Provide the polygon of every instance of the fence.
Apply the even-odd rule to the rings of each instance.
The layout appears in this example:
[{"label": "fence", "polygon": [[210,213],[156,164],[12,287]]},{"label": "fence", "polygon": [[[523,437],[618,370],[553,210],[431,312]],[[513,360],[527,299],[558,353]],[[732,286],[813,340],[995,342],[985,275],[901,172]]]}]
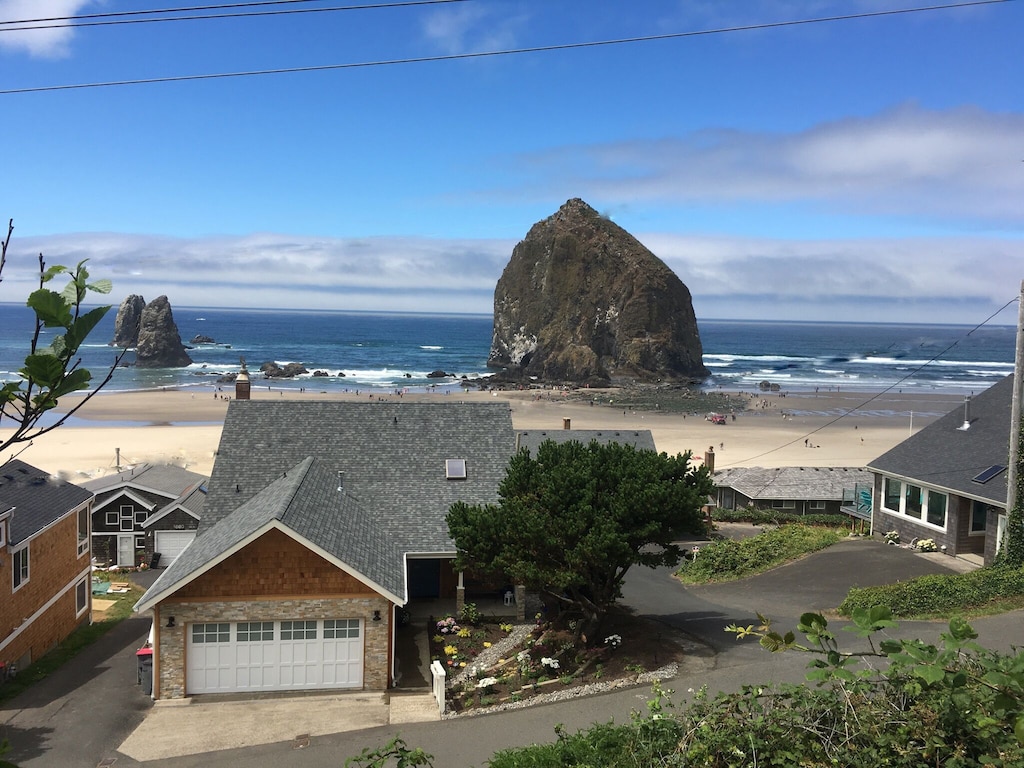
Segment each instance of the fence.
[{"label": "fence", "polygon": [[431,663],[430,668],[432,679],[432,691],[441,715],[445,714],[446,704],[446,671],[439,661],[436,660]]}]

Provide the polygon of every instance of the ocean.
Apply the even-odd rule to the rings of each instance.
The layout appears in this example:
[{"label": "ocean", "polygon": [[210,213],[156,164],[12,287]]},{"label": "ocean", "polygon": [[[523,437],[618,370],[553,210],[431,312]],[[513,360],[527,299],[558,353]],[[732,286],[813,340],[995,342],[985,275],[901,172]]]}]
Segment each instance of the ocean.
[{"label": "ocean", "polygon": [[[163,387],[216,389],[219,376],[236,371],[243,356],[257,386],[334,391],[459,390],[463,382],[491,374],[486,365],[492,330],[490,315],[380,313],[285,310],[253,310],[177,307],[172,312],[184,344],[200,334],[215,339],[215,344],[191,345],[192,366],[157,370],[119,367],[107,388],[111,391],[155,389]],[[723,391],[756,391],[762,381],[778,385],[783,391],[845,390],[874,393],[893,386],[903,392],[978,393],[1014,370],[1015,327],[987,326],[973,330],[969,326],[862,323],[769,322],[729,320],[697,320],[706,364],[712,375],[703,387]],[[32,330],[32,315],[24,305],[0,303],[0,379],[14,379],[26,353]],[[96,329],[82,352],[82,362],[98,379],[114,361],[115,350],[106,343],[112,339],[116,306]],[[266,361],[302,363],[311,373],[292,379],[262,380],[257,371]],[[450,375],[440,378],[427,376],[438,370]]]}]

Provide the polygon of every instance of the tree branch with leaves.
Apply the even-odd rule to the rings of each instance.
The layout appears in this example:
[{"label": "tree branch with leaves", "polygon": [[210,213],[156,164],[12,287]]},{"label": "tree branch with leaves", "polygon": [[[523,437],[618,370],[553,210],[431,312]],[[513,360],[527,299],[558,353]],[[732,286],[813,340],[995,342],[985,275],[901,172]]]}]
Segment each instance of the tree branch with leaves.
[{"label": "tree branch with leaves", "polygon": [[[43,255],[39,253],[39,287],[28,296],[27,305],[35,314],[34,328],[29,343],[29,352],[16,380],[0,384],[0,427],[12,428],[11,432],[0,439],[0,452],[13,444],[31,441],[61,426],[109,381],[126,352],[121,352],[103,379],[59,418],[44,425],[42,418],[57,406],[60,398],[72,393],[90,389],[92,373],[82,366],[79,350],[89,335],[110,309],[109,305],[88,309],[84,303],[90,293],[110,294],[111,282],[105,279],[91,280],[84,260],[72,269],[59,265],[47,267]],[[0,244],[0,278],[1,282],[14,227],[11,219],[6,236]],[[52,281],[66,275],[69,281],[59,292],[50,287]],[[43,343],[46,330],[58,330],[47,345]]]}]

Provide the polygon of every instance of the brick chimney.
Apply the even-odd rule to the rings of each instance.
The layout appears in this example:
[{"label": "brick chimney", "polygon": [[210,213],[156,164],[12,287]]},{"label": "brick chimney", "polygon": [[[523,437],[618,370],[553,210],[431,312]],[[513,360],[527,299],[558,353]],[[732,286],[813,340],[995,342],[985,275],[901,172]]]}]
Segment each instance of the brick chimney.
[{"label": "brick chimney", "polygon": [[244,358],[241,358],[241,368],[235,380],[235,396],[236,400],[250,400],[250,395],[251,385],[248,372]]},{"label": "brick chimney", "polygon": [[708,468],[709,473],[713,475],[715,470],[715,454],[713,446],[709,446],[704,457],[704,466]]},{"label": "brick chimney", "polygon": [[563,430],[570,430],[571,428],[571,419],[569,418],[563,418]]}]

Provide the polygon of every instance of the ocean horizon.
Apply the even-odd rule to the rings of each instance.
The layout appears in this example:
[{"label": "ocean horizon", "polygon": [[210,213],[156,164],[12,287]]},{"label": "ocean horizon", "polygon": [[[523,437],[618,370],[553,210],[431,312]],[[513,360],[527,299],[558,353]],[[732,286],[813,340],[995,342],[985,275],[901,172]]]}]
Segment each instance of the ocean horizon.
[{"label": "ocean horizon", "polygon": [[[223,375],[237,372],[243,356],[256,386],[324,391],[456,391],[496,372],[486,367],[494,319],[488,314],[173,307],[175,323],[194,363],[182,368],[148,369],[120,366],[105,391],[124,391],[191,387],[214,390]],[[698,319],[704,363],[712,375],[701,387],[706,390],[758,391],[763,381],[785,391],[845,390],[875,392],[893,387],[908,392],[976,394],[1013,371],[1016,328],[1008,325],[965,326],[961,325]],[[26,355],[32,330],[32,313],[22,304],[0,303],[0,379],[12,380]],[[97,327],[82,350],[82,362],[98,380],[113,362],[117,350],[111,346],[116,306]],[[264,362],[303,364],[310,373],[289,379],[263,379],[258,370]],[[198,334],[213,338],[216,344],[190,344]]]}]

